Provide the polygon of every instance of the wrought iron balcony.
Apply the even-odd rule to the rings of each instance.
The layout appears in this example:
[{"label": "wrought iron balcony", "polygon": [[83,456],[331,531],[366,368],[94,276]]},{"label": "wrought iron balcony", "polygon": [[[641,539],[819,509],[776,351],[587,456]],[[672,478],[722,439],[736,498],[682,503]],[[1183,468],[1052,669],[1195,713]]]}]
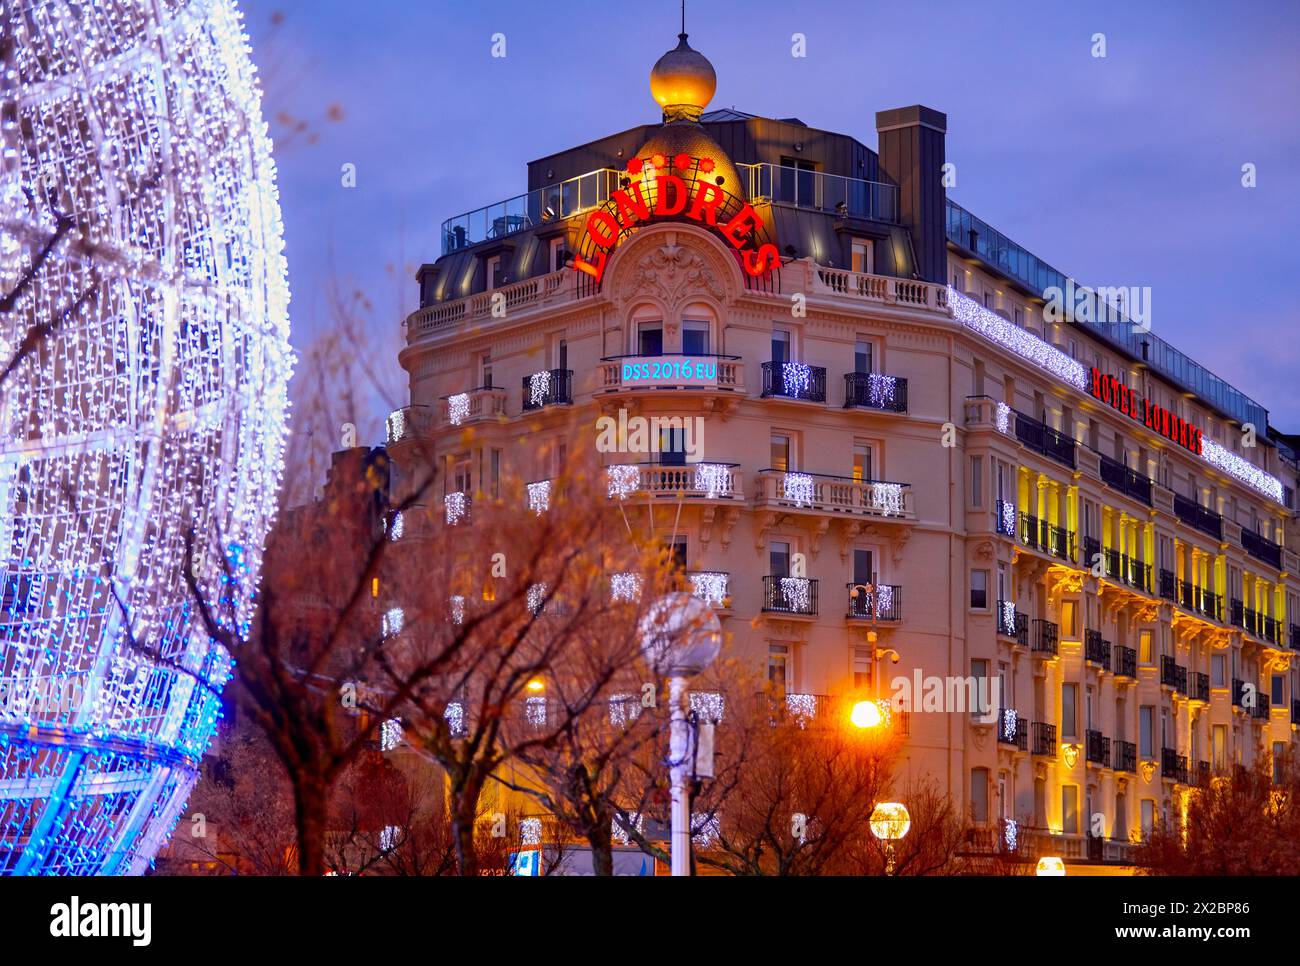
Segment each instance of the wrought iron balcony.
[{"label": "wrought iron balcony", "polygon": [[1175,749],[1167,748],[1162,748],[1161,755],[1161,774],[1163,778],[1170,779],[1178,783],[1188,784],[1188,760],[1186,756],[1178,755]]},{"label": "wrought iron balcony", "polygon": [[1271,699],[1269,694],[1261,690],[1257,689],[1254,695],[1255,705],[1250,711],[1251,717],[1257,720],[1266,721],[1270,718],[1271,708]]},{"label": "wrought iron balcony", "polygon": [[770,612],[814,616],[818,613],[818,581],[814,579],[774,575],[763,576],[763,612]]},{"label": "wrought iron balcony", "polygon": [[541,370],[522,379],[523,411],[537,410],[552,405],[567,405],[573,403],[572,388],[573,371],[569,369]]},{"label": "wrought iron balcony", "polygon": [[826,368],[795,362],[772,362],[762,362],[762,398],[775,397],[824,403],[826,399]]},{"label": "wrought iron balcony", "polygon": [[688,571],[683,575],[685,579],[685,589],[698,599],[715,608],[728,608],[731,604],[728,573],[712,571]]},{"label": "wrought iron balcony", "polygon": [[860,619],[872,619],[880,621],[892,622],[901,620],[901,586],[884,584],[876,585],[864,584],[848,583],[848,617]]},{"label": "wrought iron balcony", "polygon": [[1104,640],[1099,630],[1085,629],[1084,649],[1086,661],[1100,665],[1105,668],[1109,668],[1111,664],[1111,642]]},{"label": "wrought iron balcony", "polygon": [[1171,571],[1162,568],[1159,572],[1159,596],[1163,599],[1173,601],[1177,601],[1178,597],[1178,582],[1175,574]]},{"label": "wrought iron balcony", "polygon": [[1098,454],[1100,459],[1100,474],[1102,481],[1113,489],[1117,490],[1149,506],[1152,502],[1152,481],[1147,477],[1111,458]]},{"label": "wrought iron balcony", "polygon": [[1201,506],[1191,499],[1175,494],[1174,499],[1174,512],[1180,521],[1217,539],[1222,540],[1222,518],[1220,514]]},{"label": "wrought iron balcony", "polygon": [[1111,740],[1099,731],[1095,730],[1087,730],[1085,737],[1085,756],[1087,761],[1107,767],[1111,767]]},{"label": "wrought iron balcony", "polygon": [[1210,697],[1210,683],[1208,674],[1200,672],[1194,672],[1191,676],[1191,690],[1188,697],[1195,701],[1208,702]]},{"label": "wrought iron balcony", "polygon": [[1178,665],[1173,657],[1168,655],[1162,655],[1160,661],[1161,685],[1170,687],[1179,693],[1187,694],[1187,671],[1185,667]]},{"label": "wrought iron balcony", "polygon": [[1015,709],[1001,709],[999,713],[998,726],[998,739],[1000,743],[1011,745],[1025,752],[1028,748],[1029,723]]},{"label": "wrought iron balcony", "polygon": [[1116,645],[1113,649],[1114,660],[1113,671],[1118,676],[1136,678],[1137,654],[1135,649],[1121,645]]},{"label": "wrought iron balcony", "polygon": [[1245,708],[1245,704],[1246,682],[1241,679],[1232,678],[1231,701],[1234,707]]},{"label": "wrought iron balcony", "polygon": [[1016,535],[1016,526],[1017,514],[1015,504],[1000,499],[995,501],[995,511],[996,515],[994,523],[995,532],[1014,539]]},{"label": "wrought iron balcony", "polygon": [[1282,627],[1279,621],[1250,608],[1245,607],[1243,601],[1233,598],[1230,603],[1231,624],[1241,627],[1253,636],[1281,645],[1282,641]]},{"label": "wrought iron balcony", "polygon": [[1281,560],[1282,554],[1282,547],[1264,537],[1258,533],[1243,527],[1241,531],[1241,544],[1243,549],[1252,556],[1268,564],[1275,569],[1280,570],[1282,566]]},{"label": "wrought iron balcony", "polygon": [[1014,602],[998,600],[998,625],[997,632],[1004,636],[1014,637],[1018,646],[1028,646],[1028,628],[1029,620],[1028,615],[1016,610]]},{"label": "wrought iron balcony", "polygon": [[1015,433],[1017,440],[1030,449],[1073,469],[1076,464],[1076,444],[1073,438],[1056,430],[1037,420],[1016,411],[1015,418]]},{"label": "wrought iron balcony", "polygon": [[1075,558],[1075,535],[1062,527],[1051,525],[1049,521],[1032,516],[1022,512],[1020,516],[1020,539],[1025,545],[1044,553],[1072,563]]},{"label": "wrought iron balcony", "polygon": [[1059,633],[1059,628],[1056,623],[1043,619],[1034,619],[1033,624],[1033,640],[1031,649],[1033,653],[1049,655],[1056,655],[1058,651]]},{"label": "wrought iron balcony", "polygon": [[1032,751],[1034,755],[1052,758],[1057,758],[1057,730],[1054,724],[1042,722],[1033,722],[1031,731]]},{"label": "wrought iron balcony", "polygon": [[1289,627],[1289,640],[1291,649],[1296,650],[1300,650],[1300,625],[1292,624]]},{"label": "wrought iron balcony", "polygon": [[1113,742],[1114,757],[1113,762],[1114,770],[1132,773],[1136,772],[1137,754],[1136,745],[1132,742],[1117,740]]},{"label": "wrought iron balcony", "polygon": [[1201,760],[1196,763],[1196,784],[1203,786],[1209,785],[1212,773],[1210,761]]},{"label": "wrought iron balcony", "polygon": [[1202,587],[1198,587],[1187,581],[1179,581],[1178,586],[1178,593],[1177,602],[1186,609],[1217,621],[1222,621],[1222,597]]},{"label": "wrought iron balcony", "polygon": [[867,408],[884,411],[902,413],[906,412],[908,407],[908,379],[876,373],[845,373],[845,408]]}]

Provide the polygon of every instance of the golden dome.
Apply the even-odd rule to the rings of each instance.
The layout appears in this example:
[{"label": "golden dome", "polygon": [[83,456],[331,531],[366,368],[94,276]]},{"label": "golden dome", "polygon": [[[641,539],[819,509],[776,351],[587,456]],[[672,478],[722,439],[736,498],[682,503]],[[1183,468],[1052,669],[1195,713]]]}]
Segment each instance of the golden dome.
[{"label": "golden dome", "polygon": [[679,36],[679,45],[662,56],[653,67],[650,76],[651,94],[662,108],[665,121],[687,118],[693,120],[698,119],[716,91],[716,76],[713,66],[703,55],[688,46],[687,34],[683,32]]}]

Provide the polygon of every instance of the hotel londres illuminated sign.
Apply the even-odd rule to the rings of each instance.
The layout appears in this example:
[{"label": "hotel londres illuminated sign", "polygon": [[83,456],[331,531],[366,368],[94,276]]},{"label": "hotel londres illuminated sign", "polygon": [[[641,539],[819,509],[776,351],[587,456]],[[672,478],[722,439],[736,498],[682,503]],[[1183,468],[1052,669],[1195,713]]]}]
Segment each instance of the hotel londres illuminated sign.
[{"label": "hotel londres illuminated sign", "polygon": [[1104,374],[1094,367],[1090,371],[1089,393],[1095,398],[1111,406],[1121,413],[1143,423],[1146,427],[1197,454],[1202,455],[1203,447],[1201,430],[1168,410],[1139,395],[1114,377]]},{"label": "hotel londres illuminated sign", "polygon": [[638,226],[657,221],[688,221],[712,228],[733,249],[746,273],[756,279],[767,275],[780,264],[778,248],[768,237],[763,219],[745,199],[708,179],[716,166],[711,158],[695,158],[683,153],[670,158],[660,155],[630,159],[622,188],[611,193],[610,199],[588,216],[579,253],[573,260],[573,267],[600,282],[610,253]]}]

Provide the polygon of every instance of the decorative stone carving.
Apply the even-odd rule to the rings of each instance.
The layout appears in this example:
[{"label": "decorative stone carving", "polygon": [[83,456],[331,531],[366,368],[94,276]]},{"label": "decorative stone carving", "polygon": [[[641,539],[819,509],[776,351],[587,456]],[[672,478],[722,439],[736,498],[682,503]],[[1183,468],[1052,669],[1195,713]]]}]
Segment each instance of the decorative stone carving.
[{"label": "decorative stone carving", "polygon": [[629,287],[633,293],[651,295],[671,307],[690,295],[704,292],[719,300],[724,299],[725,289],[699,251],[671,241],[646,253],[636,262]]}]

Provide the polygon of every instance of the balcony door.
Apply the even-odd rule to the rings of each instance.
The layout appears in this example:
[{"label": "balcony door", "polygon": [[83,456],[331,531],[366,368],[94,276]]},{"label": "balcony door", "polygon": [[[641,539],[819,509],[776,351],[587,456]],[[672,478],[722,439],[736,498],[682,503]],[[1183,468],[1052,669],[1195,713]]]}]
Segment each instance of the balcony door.
[{"label": "balcony door", "polygon": [[817,197],[815,172],[817,167],[813,161],[782,156],[780,164],[780,193],[779,200],[795,204],[801,207],[820,207],[820,201]]},{"label": "balcony door", "polygon": [[853,552],[853,581],[855,585],[874,585],[876,577],[873,565],[873,551],[868,549],[855,548]]},{"label": "balcony door", "polygon": [[663,329],[661,321],[640,323],[637,330],[637,354],[643,356],[660,356],[663,352]]},{"label": "balcony door", "polygon": [[699,320],[684,320],[682,326],[682,355],[706,355],[710,353],[710,326],[707,321]]},{"label": "balcony door", "polygon": [[790,565],[790,543],[781,541],[773,541],[769,548],[769,572],[772,577],[788,577]]}]

